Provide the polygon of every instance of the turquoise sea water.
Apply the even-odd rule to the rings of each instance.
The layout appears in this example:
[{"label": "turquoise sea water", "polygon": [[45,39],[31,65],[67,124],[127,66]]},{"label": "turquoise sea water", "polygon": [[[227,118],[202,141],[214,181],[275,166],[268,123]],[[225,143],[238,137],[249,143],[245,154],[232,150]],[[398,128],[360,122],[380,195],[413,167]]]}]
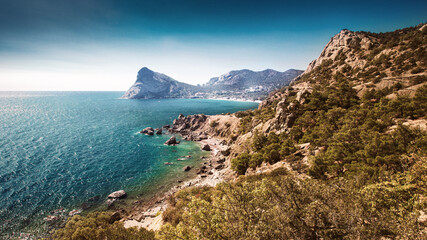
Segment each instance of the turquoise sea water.
[{"label": "turquoise sea water", "polygon": [[[105,201],[105,197],[112,191],[123,189],[135,196],[148,192],[163,189],[166,179],[185,177],[182,166],[195,164],[202,154],[199,144],[185,141],[177,146],[167,146],[163,145],[170,135],[148,136],[137,134],[142,129],[149,126],[154,128],[169,124],[181,113],[185,115],[198,113],[217,114],[256,108],[258,103],[192,99],[134,100],[119,99],[123,92],[0,92],[0,232],[5,233],[25,231],[31,226],[35,225],[52,210],[63,207],[69,210],[77,208],[90,198],[98,196],[101,202]],[[185,161],[175,161],[186,154],[194,157]],[[176,163],[170,166],[163,165],[167,160]]]}]

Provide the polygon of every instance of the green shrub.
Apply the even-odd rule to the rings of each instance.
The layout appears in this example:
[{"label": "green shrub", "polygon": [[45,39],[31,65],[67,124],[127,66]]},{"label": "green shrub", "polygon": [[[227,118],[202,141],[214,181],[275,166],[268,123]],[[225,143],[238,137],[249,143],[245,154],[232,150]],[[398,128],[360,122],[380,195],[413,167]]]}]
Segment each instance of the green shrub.
[{"label": "green shrub", "polygon": [[253,169],[256,169],[256,167],[260,166],[264,160],[263,154],[259,153],[254,153],[254,155],[253,153],[249,162],[249,167]]},{"label": "green shrub", "polygon": [[253,147],[255,151],[261,150],[267,143],[268,140],[267,137],[266,137],[257,130],[255,130],[252,139],[252,147]]},{"label": "green shrub", "polygon": [[231,166],[234,171],[241,175],[244,175],[249,166],[249,162],[251,158],[251,155],[247,153],[243,153],[238,156],[238,157],[231,160]]},{"label": "green shrub", "polygon": [[263,151],[264,152],[263,156],[266,162],[273,164],[281,160],[280,151],[281,146],[277,143],[273,143],[264,148]]},{"label": "green shrub", "polygon": [[111,224],[111,213],[103,212],[93,212],[84,217],[84,216],[77,215],[68,220],[64,228],[57,229],[53,235],[53,239],[64,240],[82,240],[103,239],[107,240],[109,239],[113,240],[124,239],[135,240],[140,239],[153,240],[155,235],[154,232],[146,230],[145,228],[124,228],[123,223],[121,222],[115,222]]},{"label": "green shrub", "polygon": [[332,180],[328,182],[310,179],[300,180],[292,177],[283,169],[278,169],[269,174],[264,174],[242,178],[235,182],[219,184],[211,194],[211,200],[205,200],[193,197],[187,205],[181,222],[175,226],[167,224],[162,227],[158,235],[159,239],[318,239],[380,239],[386,237],[391,237],[401,239],[415,239],[423,234],[423,228],[417,225],[417,213],[419,208],[414,202],[421,189],[407,181],[404,177],[379,184],[368,185],[359,191],[354,188],[354,182]]}]

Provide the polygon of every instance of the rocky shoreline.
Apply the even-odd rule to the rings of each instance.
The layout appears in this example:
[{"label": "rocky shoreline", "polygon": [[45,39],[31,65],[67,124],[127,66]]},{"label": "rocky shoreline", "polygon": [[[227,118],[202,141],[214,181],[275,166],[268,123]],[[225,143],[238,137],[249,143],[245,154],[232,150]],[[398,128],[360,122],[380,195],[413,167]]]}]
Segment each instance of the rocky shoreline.
[{"label": "rocky shoreline", "polygon": [[[145,200],[135,200],[130,204],[124,200],[128,194],[123,190],[118,190],[109,194],[105,201],[101,200],[98,196],[90,199],[77,209],[74,209],[69,212],[62,208],[53,211],[43,219],[53,229],[60,227],[64,227],[65,223],[68,218],[81,213],[97,204],[106,204],[108,211],[113,211],[110,218],[115,221],[123,221],[125,228],[134,227],[142,227],[152,230],[159,230],[163,224],[162,213],[168,206],[167,199],[179,190],[195,186],[209,186],[213,187],[226,180],[230,180],[234,178],[234,173],[230,168],[231,148],[229,143],[225,141],[226,137],[214,133],[219,131],[212,123],[222,125],[221,134],[226,133],[237,126],[233,115],[221,115],[207,116],[203,114],[198,114],[186,116],[181,114],[174,120],[172,125],[166,125],[158,128],[146,127],[139,133],[151,136],[165,134],[169,134],[170,138],[165,143],[165,145],[179,145],[176,136],[181,136],[184,140],[199,142],[201,150],[210,152],[210,157],[201,157],[201,166],[195,168],[192,166],[185,166],[181,171],[196,175],[195,177],[184,181],[178,180],[177,184],[167,191]],[[234,120],[233,126],[229,125],[230,119]],[[165,162],[164,165],[171,165],[174,163]],[[193,156],[185,156],[185,158],[190,158]]]},{"label": "rocky shoreline", "polygon": [[[211,152],[210,156],[206,158],[201,157],[203,162],[201,166],[197,168],[193,168],[189,166],[184,167],[183,171],[196,171],[196,177],[183,182],[178,181],[179,184],[173,187],[168,191],[155,197],[148,201],[141,202],[135,201],[133,208],[128,214],[126,211],[117,211],[112,214],[120,218],[126,228],[133,227],[143,227],[152,230],[159,230],[163,224],[162,213],[168,207],[167,198],[180,190],[195,186],[215,186],[219,183],[229,178],[232,173],[226,157],[229,155],[229,147],[226,141],[216,138],[205,131],[203,131],[203,127],[208,123],[208,116],[202,114],[198,114],[185,117],[181,114],[173,122],[173,126],[165,126],[162,128],[166,130],[173,136],[164,144],[169,145],[179,144],[174,135],[175,134],[182,136],[185,140],[200,142],[202,150]],[[140,132],[145,134],[153,132],[152,128],[147,128]]]}]

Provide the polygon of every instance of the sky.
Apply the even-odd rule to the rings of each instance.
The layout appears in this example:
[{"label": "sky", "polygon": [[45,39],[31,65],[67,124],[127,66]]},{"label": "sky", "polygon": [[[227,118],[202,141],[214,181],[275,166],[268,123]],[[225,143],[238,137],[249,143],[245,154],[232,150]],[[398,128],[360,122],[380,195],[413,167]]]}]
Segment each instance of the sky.
[{"label": "sky", "polygon": [[317,58],[330,38],[344,28],[355,31],[386,32],[427,22],[427,1],[400,0],[340,1],[211,0],[29,0],[0,0],[0,91],[125,91],[134,83],[138,70],[144,66],[180,81],[192,84],[203,84],[211,78],[232,70],[245,69],[260,71],[268,68],[283,71],[291,68],[305,70],[309,62]]}]

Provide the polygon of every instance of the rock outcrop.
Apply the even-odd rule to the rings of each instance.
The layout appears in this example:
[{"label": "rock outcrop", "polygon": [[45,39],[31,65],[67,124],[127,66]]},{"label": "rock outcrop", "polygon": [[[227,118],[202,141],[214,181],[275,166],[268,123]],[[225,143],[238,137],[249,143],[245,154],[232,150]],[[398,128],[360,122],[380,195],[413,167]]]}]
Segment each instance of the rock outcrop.
[{"label": "rock outcrop", "polygon": [[185,166],[183,169],[183,171],[189,171],[193,168],[190,166]]},{"label": "rock outcrop", "polygon": [[136,99],[169,98],[178,98],[191,97],[197,92],[201,90],[200,87],[184,83],[177,81],[170,77],[166,75],[159,73],[153,71],[145,67],[138,71],[138,73],[136,82],[132,85],[128,91],[121,98],[128,99]]},{"label": "rock outcrop", "polygon": [[165,142],[166,145],[173,145],[181,143],[175,139],[177,138],[175,136],[171,136],[170,139]]},{"label": "rock outcrop", "polygon": [[127,194],[126,193],[124,190],[118,190],[120,191],[116,191],[108,195],[108,198],[114,199],[118,199],[126,197]]},{"label": "rock outcrop", "polygon": [[200,132],[195,132],[195,130],[197,130],[201,128],[206,122],[207,118],[207,116],[203,114],[199,114],[193,115],[186,117],[184,115],[180,114],[177,119],[174,120],[172,127],[168,130],[173,133],[177,133],[183,135],[185,140],[194,141],[199,141],[207,138],[207,134]]},{"label": "rock outcrop", "polygon": [[[321,66],[322,62],[329,59],[334,60],[341,54],[345,54],[349,52],[353,49],[369,50],[374,44],[376,42],[374,38],[370,37],[363,33],[358,32],[354,32],[344,29],[342,31],[333,37],[331,39],[327,44],[318,58],[310,63],[308,67],[304,73],[307,73],[311,71],[316,67]],[[359,55],[354,54],[352,57],[349,56],[345,58],[346,63],[353,68],[358,67],[363,68],[367,61],[365,59],[361,59]]]},{"label": "rock outcrop", "polygon": [[204,144],[201,149],[206,151],[210,151],[211,149],[210,145],[208,144]]},{"label": "rock outcrop", "polygon": [[148,135],[154,135],[154,129],[152,127],[148,127],[140,131],[140,133]]}]

